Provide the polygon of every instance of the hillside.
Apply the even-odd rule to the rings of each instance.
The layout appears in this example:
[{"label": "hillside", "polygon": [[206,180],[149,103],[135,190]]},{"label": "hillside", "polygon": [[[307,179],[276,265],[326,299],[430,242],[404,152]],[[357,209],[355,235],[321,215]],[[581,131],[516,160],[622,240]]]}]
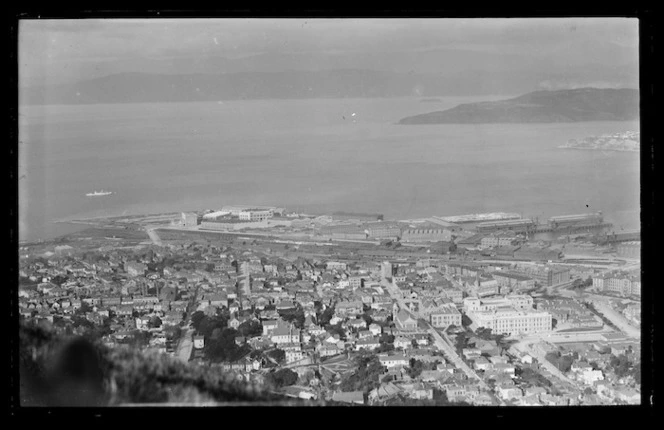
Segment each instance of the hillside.
[{"label": "hillside", "polygon": [[326,404],[322,401],[294,399],[275,394],[257,384],[235,380],[235,375],[204,366],[183,363],[167,355],[154,352],[142,352],[128,347],[112,348],[78,337],[63,337],[52,330],[31,322],[21,322],[19,330],[19,367],[20,379],[19,398],[22,406],[110,406],[134,404],[184,404],[191,405],[252,404],[297,406]]},{"label": "hillside", "polygon": [[[385,71],[370,69],[349,68],[328,70],[287,70],[264,72],[259,71],[187,73],[127,72],[80,80],[72,83],[45,85],[48,80],[25,80],[26,85],[21,85],[19,96],[20,104],[27,105],[189,102],[264,99],[349,98],[468,96],[481,95],[518,94],[537,87],[541,81],[565,81],[570,77],[554,74],[539,74],[526,71],[451,70],[444,73],[421,73]],[[627,76],[615,78],[632,82]]]},{"label": "hillside", "polygon": [[582,88],[568,90],[546,91],[536,91],[511,99],[489,102],[462,104],[450,109],[407,117],[400,120],[398,124],[470,124],[493,123],[543,123],[597,121],[622,121],[639,119],[639,92],[635,89],[616,89]]},{"label": "hillside", "polygon": [[[20,104],[30,105],[124,103],[198,102],[212,101],[264,99],[346,98],[362,98],[440,95],[462,95],[465,90],[456,79],[444,80],[435,75],[387,72],[364,69],[340,69],[323,71],[299,71],[173,74],[143,73],[122,73],[60,85],[21,87]],[[488,82],[473,87],[484,94],[496,93],[492,83]],[[507,91],[516,89],[504,81],[501,86]]]}]

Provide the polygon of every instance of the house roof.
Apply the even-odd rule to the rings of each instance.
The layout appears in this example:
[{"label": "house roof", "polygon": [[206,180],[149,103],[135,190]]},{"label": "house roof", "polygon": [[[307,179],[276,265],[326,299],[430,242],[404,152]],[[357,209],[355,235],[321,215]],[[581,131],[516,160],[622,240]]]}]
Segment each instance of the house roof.
[{"label": "house roof", "polygon": [[334,392],[332,398],[333,401],[343,402],[350,403],[364,403],[364,395],[362,391],[353,391],[351,392]]},{"label": "house roof", "polygon": [[417,322],[417,320],[407,311],[403,309],[401,309],[396,315],[396,319],[403,323],[409,321]]}]

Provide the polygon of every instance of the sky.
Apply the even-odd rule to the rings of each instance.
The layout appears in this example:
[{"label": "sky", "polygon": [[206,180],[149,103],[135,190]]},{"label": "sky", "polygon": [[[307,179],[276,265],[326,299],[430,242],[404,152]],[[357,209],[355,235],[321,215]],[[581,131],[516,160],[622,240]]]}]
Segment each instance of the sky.
[{"label": "sky", "polygon": [[[186,72],[186,60],[206,58],[235,60],[260,55],[270,58],[297,58],[326,55],[332,58],[387,54],[393,56],[395,65],[378,62],[377,68],[398,67],[401,55],[441,51],[457,51],[553,60],[557,63],[582,64],[591,63],[608,67],[638,64],[638,20],[633,18],[540,18],[472,19],[311,19],[234,18],[230,19],[131,19],[21,20],[19,27],[19,80],[24,84],[72,81],[126,71],[138,71],[147,67],[161,68],[164,73]],[[252,63],[252,67],[270,69],[269,60],[266,64]],[[372,66],[365,61],[357,63],[361,67]],[[299,60],[290,60],[297,69]],[[226,71],[221,67],[209,72]],[[334,67],[333,61],[324,67]]]}]

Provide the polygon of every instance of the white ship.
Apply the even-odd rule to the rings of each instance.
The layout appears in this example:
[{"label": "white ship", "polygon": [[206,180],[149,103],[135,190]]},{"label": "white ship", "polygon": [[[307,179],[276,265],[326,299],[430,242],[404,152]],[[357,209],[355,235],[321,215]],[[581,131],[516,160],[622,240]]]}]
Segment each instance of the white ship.
[{"label": "white ship", "polygon": [[113,192],[101,190],[102,191],[95,191],[91,193],[87,193],[86,196],[90,197],[101,196],[105,196],[113,194]]}]

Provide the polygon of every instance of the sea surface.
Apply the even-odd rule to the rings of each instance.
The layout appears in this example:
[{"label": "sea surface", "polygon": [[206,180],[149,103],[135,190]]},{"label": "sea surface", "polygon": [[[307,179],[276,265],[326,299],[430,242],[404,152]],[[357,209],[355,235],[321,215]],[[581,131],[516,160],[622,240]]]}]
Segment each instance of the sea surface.
[{"label": "sea surface", "polygon": [[[19,240],[49,239],[83,227],[53,222],[57,220],[128,214],[140,214],[212,209],[231,204],[273,205],[309,213],[329,211],[380,212],[388,219],[411,219],[435,215],[444,216],[493,211],[515,212],[542,220],[550,216],[601,210],[617,229],[640,228],[639,153],[558,149],[569,139],[639,129],[639,122],[594,122],[555,124],[396,125],[402,117],[453,107],[460,103],[508,98],[501,97],[443,98],[437,103],[422,103],[420,98],[265,100],[192,103],[23,106],[19,107]],[[91,198],[84,194],[101,189],[115,192],[111,196]]]}]

